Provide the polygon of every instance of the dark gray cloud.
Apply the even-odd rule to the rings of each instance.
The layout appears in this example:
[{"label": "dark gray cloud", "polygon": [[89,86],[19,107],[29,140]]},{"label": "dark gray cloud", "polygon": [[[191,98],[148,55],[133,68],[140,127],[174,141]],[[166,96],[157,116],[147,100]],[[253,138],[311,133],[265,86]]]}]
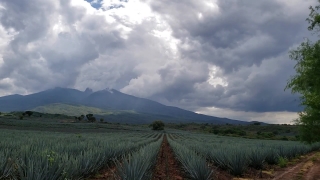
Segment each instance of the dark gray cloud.
[{"label": "dark gray cloud", "polygon": [[[88,87],[98,90],[108,87],[118,89],[123,92],[142,97],[150,98],[168,105],[173,105],[195,111],[208,111],[213,107],[235,111],[269,112],[284,111],[300,111],[298,96],[284,90],[288,78],[295,73],[293,69],[294,62],[288,59],[288,51],[298,45],[305,37],[309,37],[305,20],[309,13],[308,7],[317,3],[312,0],[295,0],[288,2],[281,0],[209,0],[205,1],[187,0],[182,2],[177,0],[149,1],[120,1],[101,0],[97,1],[71,0],[49,1],[35,0],[24,0],[20,1],[0,0],[0,77],[0,94],[23,93],[31,93],[58,86],[84,89]],[[122,8],[110,8],[111,4],[115,6]]]},{"label": "dark gray cloud", "polygon": [[[177,97],[177,101],[189,99],[193,99],[193,108],[215,106],[213,107],[228,108],[238,110],[262,112],[269,111],[298,111],[302,109],[299,105],[299,99],[297,95],[291,95],[289,91],[284,92],[284,88],[288,79],[294,72],[293,67],[295,62],[291,62],[288,57],[288,51],[291,47],[300,42],[309,34],[306,29],[307,25],[305,21],[308,14],[308,6],[315,3],[311,1],[306,2],[298,1],[292,2],[292,7],[282,1],[225,1],[219,0],[212,8],[209,4],[201,5],[201,2],[191,0],[183,3],[179,1],[166,1],[164,2],[154,1],[150,4],[156,12],[163,15],[172,27],[177,30],[172,34],[177,38],[181,40],[188,48],[180,47],[180,50],[184,56],[197,61],[205,61],[211,64],[219,67],[222,72],[220,75],[226,79],[228,86],[218,86],[214,88],[206,86],[201,88],[208,88],[208,90],[200,90],[195,88],[193,93],[185,93],[182,97],[171,94],[172,97]],[[294,4],[304,7],[304,11],[300,11],[292,12]],[[165,94],[175,91],[168,90]],[[175,11],[178,6],[181,11]]]}]

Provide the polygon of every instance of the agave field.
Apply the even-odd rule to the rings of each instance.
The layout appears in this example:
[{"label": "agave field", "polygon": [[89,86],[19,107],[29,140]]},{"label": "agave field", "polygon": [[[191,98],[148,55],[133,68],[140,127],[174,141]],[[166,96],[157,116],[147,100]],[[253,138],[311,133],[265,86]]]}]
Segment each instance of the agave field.
[{"label": "agave field", "polygon": [[[0,130],[0,179],[21,179],[25,180],[60,179],[80,179],[95,173],[102,168],[108,165],[109,162],[117,159],[126,158],[126,162],[119,164],[119,171],[123,174],[138,173],[130,171],[130,167],[136,167],[136,164],[141,164],[142,156],[145,164],[149,166],[143,166],[140,173],[145,174],[152,163],[152,161],[158,150],[161,142],[161,134],[119,133],[73,134],[34,132],[10,130]],[[148,154],[148,157],[143,155]]]},{"label": "agave field", "polygon": [[42,180],[45,179],[55,180],[78,179],[89,179],[105,169],[116,169],[115,174],[116,179],[131,180],[150,179],[154,179],[153,174],[156,168],[157,161],[162,148],[161,143],[165,140],[168,142],[184,176],[183,179],[193,179],[198,180],[215,178],[215,170],[219,168],[235,176],[241,176],[248,168],[261,169],[266,165],[278,164],[280,159],[291,159],[300,155],[308,153],[315,150],[319,150],[320,144],[306,145],[298,142],[288,141],[255,140],[203,134],[176,132],[153,132],[149,131],[141,132],[130,131],[126,132],[92,133],[85,133],[81,134],[38,131],[6,130],[1,129],[0,134],[0,179]]},{"label": "agave field", "polygon": [[257,140],[238,138],[209,135],[199,134],[169,134],[169,142],[182,165],[192,179],[212,179],[214,172],[210,165],[225,170],[231,174],[236,176],[240,176],[250,167],[261,171],[264,165],[271,165],[278,164],[282,159],[289,160],[298,156],[309,153],[309,152],[319,150],[320,144],[306,145],[298,142],[292,141]]}]

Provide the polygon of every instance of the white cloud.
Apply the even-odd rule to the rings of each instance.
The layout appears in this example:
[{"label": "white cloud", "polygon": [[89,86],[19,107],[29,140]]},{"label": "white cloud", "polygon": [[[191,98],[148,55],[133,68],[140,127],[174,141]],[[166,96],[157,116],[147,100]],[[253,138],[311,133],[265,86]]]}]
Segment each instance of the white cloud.
[{"label": "white cloud", "polygon": [[[0,6],[0,95],[15,93],[31,93],[58,86],[82,89],[89,87],[98,90],[108,87],[118,89],[125,93],[157,100],[168,105],[173,105],[192,110],[214,107],[233,109],[227,117],[232,118],[234,114],[244,117],[259,119],[259,115],[266,120],[274,118],[279,120],[286,116],[290,119],[291,113],[273,113],[269,111],[295,111],[298,103],[291,103],[296,98],[283,90],[286,81],[293,72],[293,63],[288,58],[287,51],[295,44],[299,44],[306,33],[305,20],[308,14],[308,5],[315,4],[310,1],[296,0],[292,1],[272,0],[253,1],[247,0],[210,0],[202,1],[188,0],[184,1],[170,0],[157,1],[153,0],[102,0],[101,7],[97,9],[85,0],[68,0],[58,1],[26,0],[20,1],[2,0]],[[213,111],[217,117],[222,111]],[[253,111],[269,113],[261,114]],[[243,111],[252,111],[251,114]]]},{"label": "white cloud", "polygon": [[224,109],[212,107],[208,107],[206,108],[202,108],[195,112],[199,113],[209,115],[234,119],[246,121],[257,121],[269,123],[274,124],[294,124],[294,119],[295,121],[298,117],[298,113],[294,112],[288,112],[284,111],[280,112],[264,112],[260,113],[254,112],[239,111],[235,111],[230,109]]}]

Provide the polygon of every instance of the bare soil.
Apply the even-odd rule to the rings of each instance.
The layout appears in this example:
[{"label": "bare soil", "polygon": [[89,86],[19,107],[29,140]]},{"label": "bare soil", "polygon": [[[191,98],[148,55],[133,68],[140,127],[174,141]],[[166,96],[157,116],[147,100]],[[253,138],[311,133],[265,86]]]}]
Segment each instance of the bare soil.
[{"label": "bare soil", "polygon": [[167,137],[165,134],[162,142],[160,150],[158,154],[157,161],[153,174],[152,180],[181,180],[185,179],[181,170],[181,165],[177,159],[175,157],[173,151],[168,142]]},{"label": "bare soil", "polygon": [[[167,137],[168,136],[164,135],[162,144],[161,145],[160,150],[157,157],[157,161],[153,173],[152,180],[185,180],[184,172],[182,170],[180,162],[175,158],[174,153],[168,142]],[[114,165],[108,165],[110,166],[104,169],[103,169],[96,175],[87,179],[88,180],[120,180],[120,178],[116,176],[116,166]]]},{"label": "bare soil", "polygon": [[88,180],[120,180],[120,178],[116,176],[116,167],[114,164],[112,165],[111,166],[101,170],[98,174],[94,176],[87,179]]},{"label": "bare soil", "polygon": [[297,162],[293,164],[288,166],[287,168],[281,169],[275,172],[274,175],[274,180],[319,180],[320,178],[320,174],[319,176],[320,171],[319,164],[319,154],[315,152],[314,152],[312,153],[311,153],[301,157]]},{"label": "bare soil", "polygon": [[318,161],[314,164],[315,165],[311,167],[309,171],[305,176],[304,179],[307,180],[320,180],[320,162]]}]

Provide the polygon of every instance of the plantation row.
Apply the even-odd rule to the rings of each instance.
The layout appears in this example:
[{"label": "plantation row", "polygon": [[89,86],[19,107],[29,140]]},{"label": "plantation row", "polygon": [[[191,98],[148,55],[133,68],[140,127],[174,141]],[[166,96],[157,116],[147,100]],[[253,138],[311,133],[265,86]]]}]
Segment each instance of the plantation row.
[{"label": "plantation row", "polygon": [[320,144],[306,145],[298,142],[286,141],[260,140],[245,139],[239,138],[215,136],[216,135],[184,134],[171,134],[169,137],[169,143],[173,148],[177,157],[189,174],[194,179],[210,179],[212,176],[212,168],[208,168],[208,162],[222,169],[227,170],[232,174],[238,176],[243,174],[249,166],[258,170],[262,169],[265,164],[271,165],[284,163],[288,160],[300,155],[302,155],[315,150],[319,150]]},{"label": "plantation row", "polygon": [[[59,180],[62,179],[82,179],[96,174],[103,168],[111,168],[108,166],[114,166],[116,170],[115,175],[117,179],[128,179],[132,180],[151,179],[152,173],[164,134],[160,133],[147,132],[143,133],[131,132],[121,133],[117,132],[105,133],[83,134],[73,134],[7,130],[0,130],[0,179],[40,180],[45,179]],[[188,178],[200,180],[203,179],[212,179],[214,174],[212,165],[228,171],[232,174],[237,176],[243,174],[249,166],[258,170],[262,169],[265,164],[278,164],[284,161],[320,148],[320,144],[316,144],[309,146],[298,142],[282,141],[255,140],[199,134],[176,133],[172,132],[167,134],[168,141],[173,150],[175,155],[182,165]]]},{"label": "plantation row", "polygon": [[10,178],[26,180],[59,179],[79,179],[94,174],[111,162],[115,161],[120,175],[124,179],[129,179],[124,177],[138,174],[141,176],[145,176],[150,168],[156,156],[162,140],[162,135],[154,133],[110,133],[88,134],[71,134],[53,133],[1,130],[0,133],[0,179]]}]

